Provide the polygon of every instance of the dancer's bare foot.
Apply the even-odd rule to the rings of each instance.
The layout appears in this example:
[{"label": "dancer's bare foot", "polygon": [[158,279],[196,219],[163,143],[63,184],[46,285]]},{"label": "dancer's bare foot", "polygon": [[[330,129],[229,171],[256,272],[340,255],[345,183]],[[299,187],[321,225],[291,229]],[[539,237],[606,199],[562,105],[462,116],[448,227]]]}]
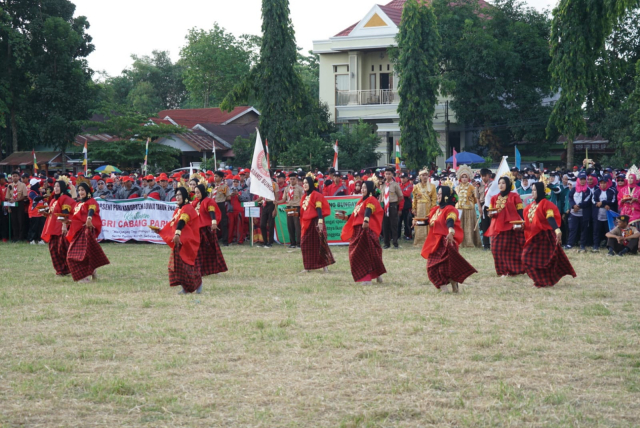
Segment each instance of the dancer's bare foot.
[{"label": "dancer's bare foot", "polygon": [[92,278],[93,280],[97,280],[98,278],[97,274],[97,270],[94,270],[92,274]]},{"label": "dancer's bare foot", "polygon": [[328,273],[329,272],[328,267],[324,267],[323,270],[324,273]]},{"label": "dancer's bare foot", "polygon": [[459,288],[458,283],[452,280],[450,282],[451,286],[452,284],[452,289],[453,293],[457,293],[459,292]]},{"label": "dancer's bare foot", "polygon": [[383,283],[383,280],[381,276],[376,279],[377,283]]},{"label": "dancer's bare foot", "polygon": [[91,276],[87,276],[89,277],[86,277],[76,282],[81,283],[90,283],[92,281],[92,277]]},{"label": "dancer's bare foot", "polygon": [[448,285],[448,284],[441,286],[439,289],[440,292],[443,293],[449,293],[450,291]]}]

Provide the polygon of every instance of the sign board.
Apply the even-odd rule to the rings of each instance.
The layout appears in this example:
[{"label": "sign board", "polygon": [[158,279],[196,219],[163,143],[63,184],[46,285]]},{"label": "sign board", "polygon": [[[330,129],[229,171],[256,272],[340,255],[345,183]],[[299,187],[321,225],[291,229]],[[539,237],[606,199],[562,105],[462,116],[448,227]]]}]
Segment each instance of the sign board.
[{"label": "sign board", "polygon": [[251,218],[260,218],[260,207],[251,206],[247,206],[246,208],[245,206],[245,216]]}]

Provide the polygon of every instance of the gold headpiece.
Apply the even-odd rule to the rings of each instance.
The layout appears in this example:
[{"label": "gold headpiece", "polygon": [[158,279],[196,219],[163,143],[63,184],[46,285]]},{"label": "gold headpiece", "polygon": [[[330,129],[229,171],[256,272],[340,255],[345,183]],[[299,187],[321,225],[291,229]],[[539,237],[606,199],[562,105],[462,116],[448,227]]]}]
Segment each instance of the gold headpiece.
[{"label": "gold headpiece", "polygon": [[423,174],[425,174],[429,175],[430,171],[429,170],[425,165],[422,170],[421,169],[418,175],[419,175],[419,176]]},{"label": "gold headpiece", "polygon": [[468,166],[467,165],[463,165],[461,166],[460,166],[456,174],[458,181],[462,176],[463,175],[467,175],[470,181],[473,177],[473,173],[472,169]]},{"label": "gold headpiece", "polygon": [[206,187],[208,183],[206,179],[201,174],[197,173],[193,173],[190,177],[189,181],[194,180],[199,184],[203,184]]},{"label": "gold headpiece", "polygon": [[514,191],[515,189],[515,178],[512,173],[511,171],[507,171],[502,174],[501,175],[498,179],[504,177],[506,177],[510,179],[511,183],[511,191]]},{"label": "gold headpiece", "polygon": [[65,175],[61,175],[60,177],[59,175],[58,181],[64,181],[68,188],[70,185],[70,181],[69,177]]},{"label": "gold headpiece", "polygon": [[635,164],[628,170],[626,178],[628,179],[629,177],[629,175],[635,175],[636,179],[638,178],[638,169],[636,165]]}]

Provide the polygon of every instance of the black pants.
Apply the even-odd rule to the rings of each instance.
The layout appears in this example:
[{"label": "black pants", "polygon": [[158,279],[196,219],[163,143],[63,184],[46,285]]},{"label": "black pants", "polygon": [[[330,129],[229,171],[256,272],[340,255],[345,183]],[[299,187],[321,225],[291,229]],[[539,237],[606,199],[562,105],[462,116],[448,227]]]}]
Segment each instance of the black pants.
[{"label": "black pants", "polygon": [[615,252],[618,253],[624,249],[624,248],[628,248],[630,253],[636,253],[638,248],[638,244],[639,240],[637,238],[628,240],[628,242],[626,246],[623,244],[618,243],[617,239],[611,238],[607,238],[607,246]]},{"label": "black pants", "polygon": [[387,217],[387,211],[385,206],[383,220],[383,228],[384,246],[390,246],[391,240],[396,248],[398,245],[398,202],[389,203],[389,207],[388,211],[389,215]]},{"label": "black pants", "polygon": [[[290,245],[300,245],[300,220],[298,216],[287,216],[287,226],[289,235]],[[299,207],[295,207],[298,213],[299,213]]]},{"label": "black pants", "polygon": [[221,218],[220,223],[218,226],[219,230],[219,238],[223,245],[228,245],[228,223],[229,223],[227,214],[226,203],[222,202],[223,203],[216,203],[219,209],[221,214]]},{"label": "black pants", "polygon": [[599,248],[602,240],[605,239],[605,235],[608,230],[608,220],[603,221],[599,221],[596,217],[593,221],[594,225],[593,232],[593,248],[595,249]]},{"label": "black pants", "polygon": [[41,240],[42,233],[45,222],[45,217],[32,217],[30,219],[29,232],[27,236],[27,241],[31,242],[32,241],[36,241],[36,243]]},{"label": "black pants", "polygon": [[260,226],[263,238],[264,244],[268,244],[272,245],[274,241],[275,219],[274,214],[275,206],[274,202],[267,202],[265,206],[262,207],[260,221]]},{"label": "black pants", "polygon": [[25,207],[25,201],[19,201],[17,207],[11,207],[11,225],[12,241],[14,242],[21,241],[25,239]]},{"label": "black pants", "polygon": [[491,224],[491,219],[488,214],[488,206],[484,205],[483,210],[484,215],[481,219],[480,223],[480,227],[483,233],[482,243],[484,248],[490,248],[490,238],[486,236],[486,234]]},{"label": "black pants", "polygon": [[405,200],[403,209],[399,218],[398,225],[398,232],[402,231],[402,224],[404,221],[404,236],[408,238],[412,238],[412,233],[411,226],[412,228],[411,213],[411,202],[407,203],[407,201]]},{"label": "black pants", "polygon": [[562,216],[561,230],[562,234],[562,244],[563,246],[567,245],[569,230],[568,225],[568,221],[570,214],[567,213]]},{"label": "black pants", "polygon": [[580,232],[580,239],[579,243],[581,248],[587,246],[587,241],[589,229],[589,225],[591,218],[591,214],[589,211],[586,215],[583,209],[583,215],[581,216],[569,215],[569,234],[568,245],[574,246],[578,237],[578,232]]},{"label": "black pants", "polygon": [[9,239],[9,218],[8,213],[6,208],[2,207],[0,207],[0,240]]}]

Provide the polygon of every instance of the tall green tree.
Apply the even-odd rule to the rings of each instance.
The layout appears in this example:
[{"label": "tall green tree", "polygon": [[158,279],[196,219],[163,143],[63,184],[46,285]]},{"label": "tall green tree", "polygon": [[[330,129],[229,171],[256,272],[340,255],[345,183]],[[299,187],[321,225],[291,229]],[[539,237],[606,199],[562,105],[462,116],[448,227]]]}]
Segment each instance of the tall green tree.
[{"label": "tall green tree", "polygon": [[245,101],[252,95],[256,97],[261,111],[260,126],[261,135],[270,142],[271,161],[278,162],[279,155],[290,145],[300,140],[302,134],[298,123],[310,113],[309,108],[313,106],[300,75],[296,72],[297,52],[293,27],[290,19],[289,0],[262,0],[262,28],[263,36],[261,41],[259,63],[251,69],[250,74],[227,95],[221,105],[222,110],[228,110]]},{"label": "tall green tree", "polygon": [[254,36],[243,35],[239,39],[214,22],[214,29],[207,31],[200,29],[191,29],[186,37],[187,43],[181,51],[181,63],[184,67],[183,80],[189,94],[189,99],[192,106],[205,107],[217,106],[236,83],[246,77],[255,58],[255,46],[260,40]]},{"label": "tall green tree", "polygon": [[455,113],[458,122],[479,132],[479,145],[486,147],[485,153],[498,161],[511,142],[525,140],[542,153],[552,143],[546,139],[546,126],[551,110],[549,99],[554,95],[550,89],[549,56],[549,42],[550,20],[545,14],[514,0],[498,0],[490,7],[481,7],[477,0],[461,0],[453,4],[446,0],[435,0],[433,4],[443,42],[440,62],[443,75],[442,93],[451,96],[450,107]]},{"label": "tall green tree", "polygon": [[398,114],[400,118],[400,127],[402,135],[401,144],[403,154],[409,167],[415,168],[431,163],[441,152],[437,140],[437,134],[433,127],[433,120],[440,82],[438,62],[441,40],[438,32],[436,18],[431,7],[423,0],[407,0],[402,13],[402,24],[397,35],[397,52],[396,69],[400,77]]},{"label": "tall green tree", "polygon": [[574,152],[573,141],[576,136],[587,131],[584,106],[590,92],[593,102],[607,104],[609,95],[605,88],[597,86],[602,79],[601,74],[603,70],[598,64],[603,55],[605,42],[619,20],[631,9],[639,6],[638,0],[561,0],[553,12],[553,18],[551,32],[551,50],[552,62],[550,66],[553,86],[556,90],[561,91],[561,95],[553,110],[549,123],[549,129],[554,126],[567,137],[567,167],[572,167]]}]

